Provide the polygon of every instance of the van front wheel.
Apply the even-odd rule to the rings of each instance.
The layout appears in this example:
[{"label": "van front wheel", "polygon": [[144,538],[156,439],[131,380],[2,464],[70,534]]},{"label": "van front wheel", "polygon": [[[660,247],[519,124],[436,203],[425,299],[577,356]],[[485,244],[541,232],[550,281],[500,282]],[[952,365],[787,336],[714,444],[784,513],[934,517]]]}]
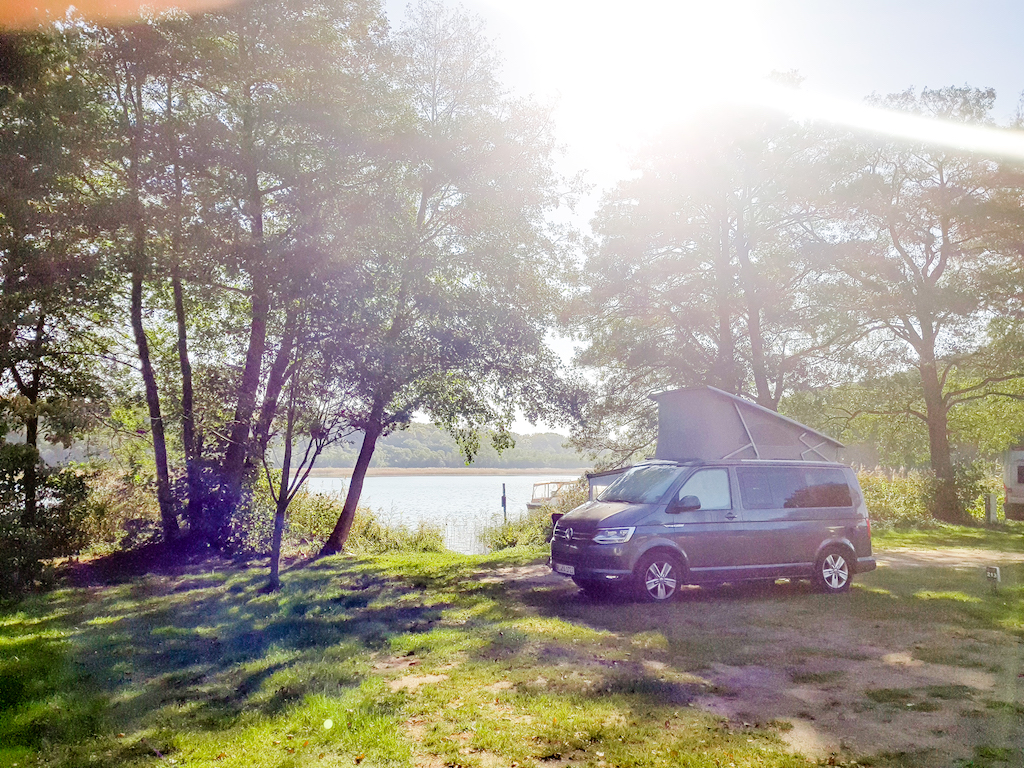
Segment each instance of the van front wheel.
[{"label": "van front wheel", "polygon": [[849,590],[852,574],[850,563],[850,557],[848,551],[841,547],[828,547],[820,556],[815,567],[814,580],[818,588],[823,592],[830,594],[838,594]]},{"label": "van front wheel", "polygon": [[680,560],[674,556],[666,553],[656,552],[644,556],[638,564],[634,572],[635,584],[637,596],[642,600],[650,602],[660,602],[667,601],[675,597],[678,592],[682,576],[682,566]]}]

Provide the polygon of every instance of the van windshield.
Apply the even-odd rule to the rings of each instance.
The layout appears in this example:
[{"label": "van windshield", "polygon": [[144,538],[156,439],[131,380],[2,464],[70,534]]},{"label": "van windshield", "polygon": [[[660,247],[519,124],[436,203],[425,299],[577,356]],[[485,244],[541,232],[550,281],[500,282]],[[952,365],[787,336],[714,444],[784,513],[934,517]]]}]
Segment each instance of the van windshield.
[{"label": "van windshield", "polygon": [[644,504],[657,503],[683,471],[680,467],[660,465],[636,466],[618,478],[598,496],[599,501]]}]

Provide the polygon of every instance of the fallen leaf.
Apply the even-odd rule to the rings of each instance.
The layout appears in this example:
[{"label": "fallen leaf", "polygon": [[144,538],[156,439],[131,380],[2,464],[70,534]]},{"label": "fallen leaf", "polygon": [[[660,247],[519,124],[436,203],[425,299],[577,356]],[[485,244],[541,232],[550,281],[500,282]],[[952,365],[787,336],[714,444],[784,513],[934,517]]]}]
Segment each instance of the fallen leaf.
[{"label": "fallen leaf", "polygon": [[365,758],[365,754],[360,754],[356,756],[355,755],[354,761],[356,765],[360,764]]}]

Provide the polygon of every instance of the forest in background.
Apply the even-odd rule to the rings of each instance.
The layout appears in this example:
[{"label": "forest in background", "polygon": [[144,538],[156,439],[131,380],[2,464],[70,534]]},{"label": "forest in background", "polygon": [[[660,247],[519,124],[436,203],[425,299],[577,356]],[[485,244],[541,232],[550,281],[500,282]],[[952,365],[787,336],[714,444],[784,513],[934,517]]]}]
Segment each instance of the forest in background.
[{"label": "forest in background", "polygon": [[[380,442],[369,467],[431,468],[436,467],[454,468],[467,466],[466,460],[457,443],[449,434],[430,424],[412,423],[407,428],[392,433]],[[487,440],[483,442],[471,465],[476,468],[581,468],[589,465],[592,459],[565,446],[566,436],[554,433],[541,433],[526,435],[513,433],[514,447],[506,449],[499,454]],[[316,466],[328,468],[353,467],[358,454],[360,441],[356,435],[353,442],[329,447],[322,454]]]}]

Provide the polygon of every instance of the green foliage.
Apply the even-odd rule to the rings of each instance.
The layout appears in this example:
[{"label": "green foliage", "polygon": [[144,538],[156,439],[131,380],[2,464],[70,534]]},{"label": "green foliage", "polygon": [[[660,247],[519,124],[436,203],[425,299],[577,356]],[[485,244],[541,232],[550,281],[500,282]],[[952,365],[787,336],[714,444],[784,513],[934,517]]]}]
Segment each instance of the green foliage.
[{"label": "green foliage", "polygon": [[79,551],[87,541],[88,493],[88,473],[81,468],[72,466],[59,469],[46,469],[36,464],[36,506],[33,519],[26,519],[25,506],[24,473],[27,459],[36,456],[34,449],[27,445],[5,443],[0,448],[0,561],[5,565],[0,571],[0,595],[16,593],[32,586],[43,575],[43,560],[70,555]]},{"label": "green foliage", "polygon": [[589,485],[585,477],[570,486],[564,486],[554,502],[544,505],[538,509],[528,510],[526,514],[509,521],[485,528],[482,534],[482,539],[492,551],[500,550],[522,545],[529,546],[543,545],[550,541],[553,527],[552,514],[565,514],[587,501],[589,493]]},{"label": "green foliage", "polygon": [[507,522],[503,522],[484,528],[480,537],[490,550],[495,551],[523,545],[533,545],[544,544],[550,540],[552,529],[551,515],[554,507],[545,505],[537,509],[528,510],[526,513]]},{"label": "green foliage", "polygon": [[374,555],[387,553],[408,552],[446,552],[442,528],[421,523],[414,530],[404,526],[385,525],[370,509],[358,508],[350,534],[345,544],[346,551],[356,554]]},{"label": "green foliage", "polygon": [[[413,529],[399,525],[390,525],[382,521],[369,509],[359,507],[345,549],[355,554],[379,554],[393,552],[445,552],[442,528],[421,524]],[[313,493],[303,490],[298,493],[288,507],[283,539],[286,548],[318,548],[327,540],[341,513],[344,501],[340,496]],[[247,555],[265,555],[271,548],[275,507],[264,472],[259,478],[248,486],[243,503],[233,516],[229,544],[232,551]]]},{"label": "green foliage", "polygon": [[130,549],[151,542],[160,536],[159,510],[152,481],[145,476],[140,476],[135,466],[130,467],[128,472],[124,472],[111,462],[88,464],[89,492],[87,507],[88,513],[84,521],[85,548],[94,553],[103,553],[118,549]]},{"label": "green foliage", "polygon": [[[900,529],[933,527],[940,525],[934,521],[936,483],[934,476],[926,470],[889,470],[877,468],[858,472],[858,477],[873,524]],[[967,464],[959,465],[955,468],[956,490],[959,501],[970,517],[980,523],[984,517],[985,494],[1002,494],[1001,466],[989,462],[977,461]]]},{"label": "green foliage", "polygon": [[920,471],[899,472],[877,469],[858,472],[858,478],[873,525],[884,527],[905,527],[926,525],[931,523],[931,515],[927,507],[927,498],[930,486],[930,477],[926,472]]}]

